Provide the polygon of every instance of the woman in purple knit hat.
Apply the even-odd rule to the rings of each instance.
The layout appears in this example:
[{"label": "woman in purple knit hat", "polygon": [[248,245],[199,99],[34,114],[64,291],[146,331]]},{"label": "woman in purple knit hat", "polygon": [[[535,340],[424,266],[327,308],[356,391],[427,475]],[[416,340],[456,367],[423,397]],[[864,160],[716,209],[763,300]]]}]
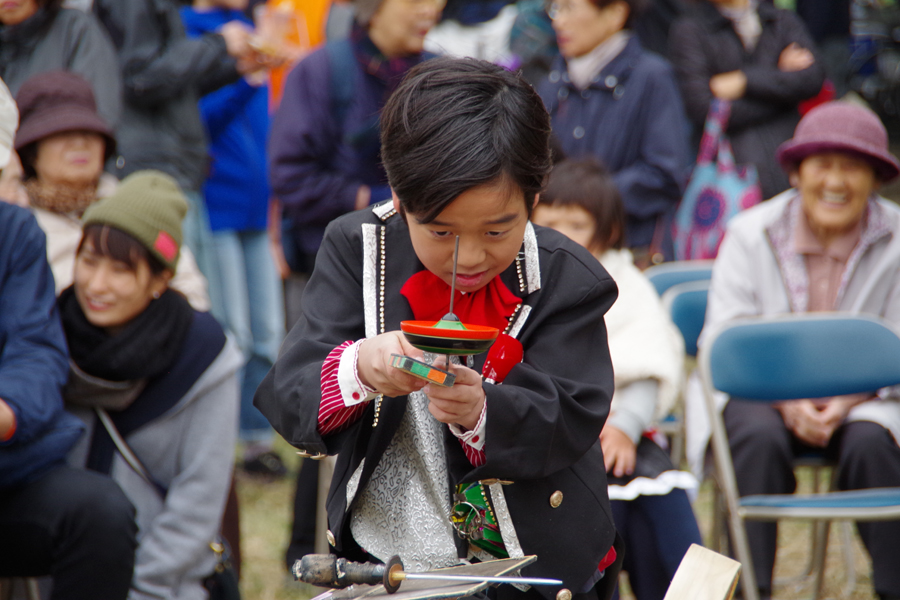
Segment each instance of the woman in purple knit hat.
[{"label": "woman in purple knit hat", "polygon": [[[900,171],[898,160],[888,152],[887,132],[877,116],[868,109],[845,102],[829,102],[810,111],[798,124],[793,138],[781,144],[776,155],[794,187],[732,219],[714,266],[704,333],[738,318],[795,312],[838,311],[877,315],[900,327],[900,208],[876,194],[880,185],[894,179]],[[837,462],[838,487],[843,490],[900,486],[900,404],[884,389],[867,393],[768,405],[720,397],[740,494],[791,493],[795,488],[793,459],[809,449],[816,449]],[[900,598],[900,555],[896,551],[900,522],[858,523],[859,533],[872,558],[874,590],[882,600]],[[756,579],[763,598],[770,596],[777,538],[776,523],[747,523]],[[687,444],[699,450],[693,459],[702,459],[703,444]]]}]

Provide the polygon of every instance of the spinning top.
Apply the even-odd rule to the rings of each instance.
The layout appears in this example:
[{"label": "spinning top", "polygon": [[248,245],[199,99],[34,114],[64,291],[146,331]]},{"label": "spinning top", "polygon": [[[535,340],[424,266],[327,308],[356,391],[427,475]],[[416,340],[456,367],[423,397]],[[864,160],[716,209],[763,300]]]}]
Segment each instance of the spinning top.
[{"label": "spinning top", "polygon": [[459,236],[456,236],[454,253],[449,312],[438,321],[401,321],[401,330],[411,345],[425,352],[449,355],[475,355],[486,351],[493,343],[499,333],[498,328],[477,325],[465,324],[453,313],[459,244]]}]

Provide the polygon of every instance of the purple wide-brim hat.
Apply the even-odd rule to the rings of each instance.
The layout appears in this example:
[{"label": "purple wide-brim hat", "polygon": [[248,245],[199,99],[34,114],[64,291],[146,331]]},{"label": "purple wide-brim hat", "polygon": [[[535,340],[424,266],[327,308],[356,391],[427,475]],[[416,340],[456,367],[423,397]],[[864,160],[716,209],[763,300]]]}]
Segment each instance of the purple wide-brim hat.
[{"label": "purple wide-brim hat", "polygon": [[113,131],[98,114],[93,92],[89,83],[79,75],[63,71],[49,71],[32,76],[21,87],[16,98],[20,116],[20,122],[15,141],[15,150],[20,150],[29,145],[55,134],[73,131],[89,131],[102,135],[106,141],[106,159],[115,151],[116,141]]},{"label": "purple wide-brim hat", "polygon": [[872,111],[859,105],[841,101],[833,101],[818,106],[809,111],[798,123],[793,138],[781,144],[775,156],[786,171],[794,170],[802,160],[813,154],[829,152],[847,152],[871,164],[881,181],[887,182],[900,175],[900,162],[888,150],[888,134],[879,117]]}]

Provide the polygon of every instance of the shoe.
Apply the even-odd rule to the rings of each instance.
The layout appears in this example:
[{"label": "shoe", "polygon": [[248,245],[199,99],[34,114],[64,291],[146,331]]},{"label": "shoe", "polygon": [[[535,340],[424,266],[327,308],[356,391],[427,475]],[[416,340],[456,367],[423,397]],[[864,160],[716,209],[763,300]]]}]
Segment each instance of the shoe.
[{"label": "shoe", "polygon": [[275,451],[266,451],[249,460],[243,461],[242,470],[247,473],[274,478],[283,478],[287,473],[287,469],[280,457]]}]

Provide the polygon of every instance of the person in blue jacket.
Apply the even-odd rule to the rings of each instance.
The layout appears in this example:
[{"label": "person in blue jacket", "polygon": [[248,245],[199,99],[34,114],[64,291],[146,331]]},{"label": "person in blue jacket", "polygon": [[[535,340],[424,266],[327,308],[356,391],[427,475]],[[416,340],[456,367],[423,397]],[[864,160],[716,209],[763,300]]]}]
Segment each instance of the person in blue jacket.
[{"label": "person in blue jacket", "polygon": [[[203,186],[203,194],[211,226],[213,247],[220,265],[220,289],[211,291],[211,295],[221,299],[223,313],[215,315],[236,337],[245,359],[242,375],[240,437],[243,444],[243,466],[247,471],[279,476],[287,472],[278,455],[272,450],[274,433],[266,418],[251,404],[256,388],[275,361],[285,330],[284,304],[280,281],[271,252],[266,228],[270,193],[267,176],[266,145],[269,125],[268,108],[268,89],[263,80],[253,80],[255,75],[238,80],[204,96],[200,101],[200,111],[209,140],[210,168]],[[217,31],[231,21],[253,25],[240,9],[246,8],[247,0],[196,0],[192,6],[181,8],[181,14],[188,38],[198,38]]]},{"label": "person in blue jacket", "polygon": [[688,161],[688,125],[672,68],[664,59],[643,49],[630,27],[645,4],[644,0],[565,0],[551,4],[549,11],[561,54],[538,90],[551,115],[553,131],[558,147],[568,159],[596,158],[612,172],[626,209],[626,246],[635,254],[635,262],[643,266],[671,257],[670,222],[682,194]]},{"label": "person in blue jacket", "polygon": [[[45,236],[28,210],[0,201],[0,577],[53,576],[52,599],[126,599],[132,575],[137,530],[133,507],[116,483],[104,475],[65,466],[67,454],[85,430],[78,418],[64,411],[61,390],[68,374],[68,352],[56,305],[53,278],[47,261]],[[7,165],[18,115],[7,89],[0,81],[0,164]]]}]

